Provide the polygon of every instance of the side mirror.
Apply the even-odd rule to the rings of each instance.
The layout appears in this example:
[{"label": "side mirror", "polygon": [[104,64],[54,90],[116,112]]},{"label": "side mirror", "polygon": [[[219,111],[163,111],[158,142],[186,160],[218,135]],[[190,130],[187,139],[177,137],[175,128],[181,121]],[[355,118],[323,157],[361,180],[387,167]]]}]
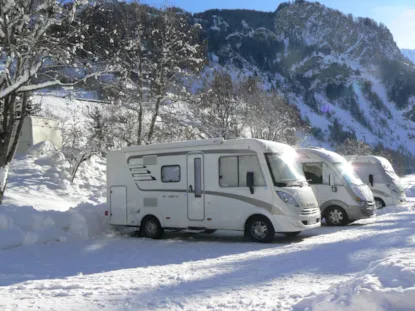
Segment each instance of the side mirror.
[{"label": "side mirror", "polygon": [[330,173],[329,178],[329,184],[330,186],[334,186],[335,185],[334,176],[333,177]]},{"label": "side mirror", "polygon": [[254,172],[247,172],[246,179],[246,184],[249,189],[252,195],[253,193],[254,195]]},{"label": "side mirror", "polygon": [[372,174],[370,174],[369,177],[369,182],[372,187],[373,187],[374,183],[374,178]]}]

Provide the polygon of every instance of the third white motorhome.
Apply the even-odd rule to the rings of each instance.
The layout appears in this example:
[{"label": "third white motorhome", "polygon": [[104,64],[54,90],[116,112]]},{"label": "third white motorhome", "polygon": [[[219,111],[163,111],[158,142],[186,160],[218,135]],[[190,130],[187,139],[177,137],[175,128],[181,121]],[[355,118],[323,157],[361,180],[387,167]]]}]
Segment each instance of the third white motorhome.
[{"label": "third white motorhome", "polygon": [[344,156],[349,161],[360,178],[369,185],[373,193],[377,208],[380,209],[388,205],[398,205],[406,202],[406,198],[405,193],[398,176],[395,172],[390,162],[386,158],[375,156]]},{"label": "third white motorhome", "polygon": [[146,237],[160,238],[165,230],[191,230],[209,232],[216,230],[241,230],[254,241],[267,242],[272,240],[276,231],[288,235],[296,235],[302,231],[320,226],[320,211],[315,197],[296,159],[296,152],[292,147],[280,143],[251,139],[225,140],[219,139],[130,147],[107,153],[107,182],[108,204],[110,208],[110,224],[140,228],[140,232]]},{"label": "third white motorhome", "polygon": [[302,164],[305,175],[311,186],[315,194],[321,210],[322,216],[328,225],[345,225],[356,220],[372,216],[376,210],[373,196],[369,187],[362,182],[346,159],[340,155],[322,148],[303,148],[296,150],[299,156],[299,160]]}]

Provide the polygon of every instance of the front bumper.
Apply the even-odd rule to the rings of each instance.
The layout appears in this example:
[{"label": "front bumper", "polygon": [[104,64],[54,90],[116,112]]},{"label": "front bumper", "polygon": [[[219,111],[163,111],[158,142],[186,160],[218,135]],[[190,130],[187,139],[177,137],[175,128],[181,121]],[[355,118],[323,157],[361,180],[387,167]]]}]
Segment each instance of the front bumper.
[{"label": "front bumper", "polygon": [[400,196],[402,197],[395,198],[395,204],[398,205],[406,204],[407,203],[407,199],[406,196]]},{"label": "front bumper", "polygon": [[355,221],[361,219],[369,218],[375,216],[376,214],[376,208],[375,204],[371,202],[365,206],[359,206],[361,205],[355,206],[349,206],[348,210],[347,211],[348,217],[350,221]]},{"label": "front bumper", "polygon": [[311,215],[303,216],[283,216],[285,217],[278,216],[274,216],[273,222],[275,222],[274,227],[277,232],[293,232],[302,231],[319,227],[321,226],[321,216],[320,212]]}]

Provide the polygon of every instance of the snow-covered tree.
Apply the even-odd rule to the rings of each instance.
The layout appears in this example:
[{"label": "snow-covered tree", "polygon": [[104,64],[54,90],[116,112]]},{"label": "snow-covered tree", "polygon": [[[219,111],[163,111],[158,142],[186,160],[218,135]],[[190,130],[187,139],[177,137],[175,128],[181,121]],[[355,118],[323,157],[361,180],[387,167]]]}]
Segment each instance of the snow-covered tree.
[{"label": "snow-covered tree", "polygon": [[[180,101],[187,93],[183,86],[185,80],[204,65],[203,47],[200,42],[199,35],[200,25],[190,25],[187,20],[188,14],[171,8],[159,10],[151,9],[145,6],[139,6],[134,3],[127,4],[111,3],[106,6],[108,10],[120,12],[115,15],[122,17],[122,21],[115,20],[113,25],[108,23],[102,27],[108,27],[110,32],[116,32],[121,39],[114,42],[120,49],[118,56],[122,65],[121,70],[115,78],[105,85],[106,98],[121,108],[117,111],[118,119],[124,121],[118,125],[126,129],[118,133],[126,145],[140,145],[162,140],[165,135],[166,122],[173,121],[171,115],[163,115],[163,106],[168,107]],[[97,15],[107,15],[102,11],[98,11]]]},{"label": "snow-covered tree", "polygon": [[206,137],[224,137],[225,139],[241,137],[247,118],[247,104],[241,98],[238,86],[238,81],[233,81],[231,76],[227,71],[217,70],[213,74],[213,79],[209,75],[204,79],[203,86],[198,95],[197,99],[192,103],[191,108],[193,117],[192,124]]},{"label": "snow-covered tree", "polygon": [[9,164],[14,156],[22,126],[24,117],[28,114],[28,106],[31,92],[49,87],[76,83],[97,75],[103,69],[88,61],[94,57],[82,47],[85,40],[84,32],[88,29],[88,25],[79,20],[78,15],[79,9],[88,1],[59,2],[55,0],[41,0],[37,1],[17,0],[0,0],[0,204],[1,204],[7,181]]},{"label": "snow-covered tree", "polygon": [[342,155],[363,155],[361,156],[371,155],[374,153],[373,149],[367,144],[364,142],[359,140],[348,138],[345,141],[336,147],[336,152],[337,152]]},{"label": "snow-covered tree", "polygon": [[293,144],[296,142],[296,133],[300,131],[307,132],[308,130],[306,123],[302,121],[299,113],[297,109],[291,105],[289,105],[285,99],[274,91],[266,91],[261,88],[260,82],[257,78],[249,77],[241,82],[239,88],[239,92],[242,98],[247,104],[247,119],[246,124],[249,129],[250,137]]}]

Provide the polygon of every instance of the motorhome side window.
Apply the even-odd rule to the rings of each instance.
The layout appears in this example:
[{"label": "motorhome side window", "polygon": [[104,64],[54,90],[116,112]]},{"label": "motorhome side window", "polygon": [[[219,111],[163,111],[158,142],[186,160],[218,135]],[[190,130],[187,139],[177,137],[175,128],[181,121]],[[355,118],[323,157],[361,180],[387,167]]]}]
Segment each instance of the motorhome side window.
[{"label": "motorhome side window", "polygon": [[264,178],[256,155],[251,155],[247,156],[237,156],[221,157],[219,160],[219,183],[221,187],[246,187],[246,178],[247,172],[254,172],[254,186],[265,186]]},{"label": "motorhome side window", "polygon": [[309,184],[323,184],[323,174],[321,166],[317,164],[304,164],[303,167],[304,174]]},{"label": "motorhome side window", "polygon": [[171,165],[169,166],[163,166],[161,169],[161,180],[163,183],[176,182],[180,182],[180,166],[178,165]]}]

